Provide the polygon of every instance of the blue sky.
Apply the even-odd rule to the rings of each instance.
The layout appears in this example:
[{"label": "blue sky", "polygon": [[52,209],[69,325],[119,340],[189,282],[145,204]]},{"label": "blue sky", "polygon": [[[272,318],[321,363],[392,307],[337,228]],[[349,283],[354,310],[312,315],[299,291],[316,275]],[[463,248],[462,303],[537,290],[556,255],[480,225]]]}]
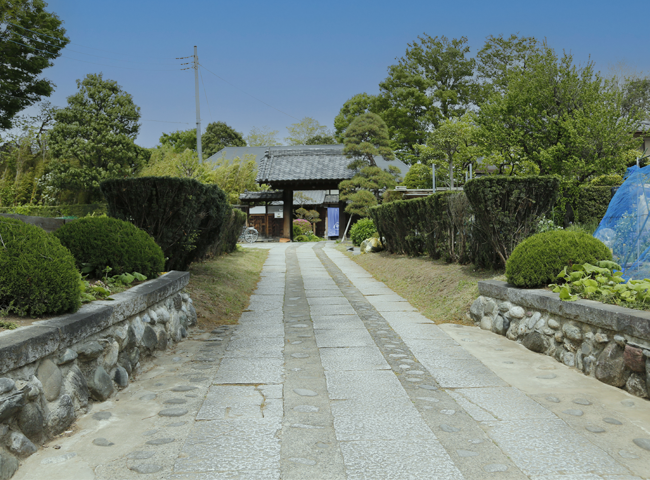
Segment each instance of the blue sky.
[{"label": "blue sky", "polygon": [[[650,72],[647,2],[561,1],[532,2],[512,1],[358,1],[224,1],[114,0],[107,2],[80,0],[50,0],[48,9],[61,17],[72,42],[53,66],[43,73],[58,86],[51,98],[53,105],[64,106],[66,97],[76,92],[75,81],[90,73],[104,72],[104,77],[116,80],[141,108],[142,125],[137,144],[153,147],[162,133],[193,127],[195,121],[194,70],[181,71],[176,57],[190,56],[197,44],[200,63],[238,88],[234,87],[203,70],[201,89],[201,115],[203,128],[211,121],[224,121],[245,135],[253,126],[277,129],[284,139],[287,126],[308,115],[331,129],[335,116],[346,99],[360,92],[376,93],[390,66],[405,52],[407,45],[423,33],[455,38],[467,35],[473,54],[482,47],[486,36],[512,33],[546,39],[554,49],[571,51],[579,63],[591,57],[602,71],[621,61],[640,71]],[[244,91],[290,115],[285,115],[248,96]]]}]

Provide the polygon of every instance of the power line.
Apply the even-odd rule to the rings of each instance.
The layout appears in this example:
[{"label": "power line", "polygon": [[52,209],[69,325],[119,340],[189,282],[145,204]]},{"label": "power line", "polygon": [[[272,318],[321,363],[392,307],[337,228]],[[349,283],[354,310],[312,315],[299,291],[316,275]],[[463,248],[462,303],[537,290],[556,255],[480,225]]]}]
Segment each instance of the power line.
[{"label": "power line", "polygon": [[[62,41],[61,39],[39,32],[32,30],[26,28],[20,25],[14,24],[5,20],[6,24],[26,30],[36,34],[44,36],[58,41]],[[122,53],[118,53],[105,50],[92,47],[85,46],[74,42],[67,42],[70,44],[80,46],[80,47],[95,50],[113,54],[113,55],[117,55],[130,56]],[[163,59],[162,56],[158,58]],[[169,60],[166,57],[165,60]]]},{"label": "power line", "polygon": [[113,59],[115,58],[106,57],[78,51],[67,48],[67,46],[63,45],[57,45],[41,40],[37,38],[33,38],[15,31],[9,30],[10,32],[15,34],[21,37],[21,38],[39,42],[53,47],[61,47],[65,49],[70,52],[111,60],[124,62],[144,64],[157,65],[171,66],[171,63],[146,62],[131,60]]},{"label": "power line", "polygon": [[211,71],[201,64],[199,65],[204,68],[204,69],[215,76],[238,90],[243,93],[260,102],[273,109],[296,120],[300,121],[301,120],[281,110],[248,93]]},{"label": "power line", "polygon": [[52,55],[56,57],[59,56],[65,58],[74,60],[80,62],[109,67],[113,68],[117,68],[133,70],[144,71],[153,71],[157,72],[168,71],[177,71],[176,69],[162,70],[140,69],[139,68],[127,67],[103,64],[95,62],[91,62],[83,60],[81,60],[51,52],[18,42],[8,39],[7,41],[41,52],[46,53]]},{"label": "power line", "polygon": [[207,94],[207,90],[206,90],[202,75],[202,72],[199,71],[199,72],[201,79],[202,84],[204,89],[204,94],[206,99],[206,103],[208,107],[209,114],[212,121],[213,120],[214,122],[214,119],[211,114],[211,108],[210,110]]}]

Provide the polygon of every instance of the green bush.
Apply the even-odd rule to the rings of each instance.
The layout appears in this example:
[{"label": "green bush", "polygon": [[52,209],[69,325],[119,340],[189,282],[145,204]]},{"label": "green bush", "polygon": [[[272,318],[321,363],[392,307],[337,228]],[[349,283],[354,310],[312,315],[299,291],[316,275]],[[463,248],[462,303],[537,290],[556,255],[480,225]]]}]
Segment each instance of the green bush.
[{"label": "green bush", "polygon": [[312,224],[308,221],[304,219],[293,219],[293,225],[294,237],[297,231],[299,231],[298,235],[308,235],[312,230]]},{"label": "green bush", "polygon": [[476,226],[494,253],[492,260],[486,259],[490,264],[480,266],[495,268],[503,268],[512,251],[522,240],[535,233],[539,218],[551,210],[558,195],[559,181],[555,176],[542,176],[520,177],[488,175],[476,178],[466,183],[464,189],[476,218]]},{"label": "green bush", "polygon": [[371,218],[362,218],[355,223],[352,227],[350,231],[350,236],[352,243],[356,246],[360,246],[363,241],[371,237],[377,233],[377,229],[374,222]]},{"label": "green bush", "polygon": [[0,217],[0,302],[0,310],[22,316],[60,313],[77,310],[80,306],[81,278],[75,266],[75,261],[69,250],[62,246],[58,238],[35,226],[26,224],[18,220]]},{"label": "green bush", "polygon": [[41,206],[37,205],[28,205],[9,207],[0,207],[0,213],[5,213],[52,218],[61,217],[82,217],[93,214],[98,215],[106,214],[107,210],[106,204],[80,204],[76,205]]},{"label": "green bush", "polygon": [[243,227],[246,223],[247,217],[246,213],[237,209],[232,209],[232,213],[229,219],[224,224],[218,241],[212,244],[207,251],[203,258],[206,259],[221,255],[223,253],[230,253],[236,250],[237,243]]},{"label": "green bush", "polygon": [[586,263],[595,264],[600,261],[612,259],[612,253],[602,242],[582,232],[562,230],[557,230],[537,234],[530,237],[521,242],[513,251],[506,264],[506,277],[508,282],[516,286],[529,288],[547,285],[555,282],[558,274],[567,266]]},{"label": "green bush", "polygon": [[110,266],[112,275],[119,275],[125,273],[138,272],[149,278],[156,277],[164,268],[164,257],[162,249],[156,244],[152,237],[129,222],[104,216],[80,218],[64,225],[53,233],[60,240],[62,245],[68,248],[73,255],[79,269],[86,273],[91,273],[96,279],[103,276],[105,267]]},{"label": "green bush", "polygon": [[299,235],[294,238],[294,241],[299,242],[308,242],[309,240],[309,238],[305,235]]},{"label": "green bush", "polygon": [[294,224],[293,226],[292,224],[293,236],[294,240],[297,236],[302,235],[303,235],[302,228],[301,230],[300,226]]},{"label": "green bush", "polygon": [[215,242],[219,241],[223,229],[231,215],[231,207],[224,192],[218,186],[202,184],[195,179],[163,177],[140,177],[134,178],[105,180],[101,184],[101,189],[108,203],[109,216],[128,221],[150,234],[162,249],[166,258],[165,270],[187,270],[192,262],[205,256]]},{"label": "green bush", "polygon": [[312,242],[316,242],[321,241],[324,239],[316,235],[312,234],[308,236],[308,241]]}]

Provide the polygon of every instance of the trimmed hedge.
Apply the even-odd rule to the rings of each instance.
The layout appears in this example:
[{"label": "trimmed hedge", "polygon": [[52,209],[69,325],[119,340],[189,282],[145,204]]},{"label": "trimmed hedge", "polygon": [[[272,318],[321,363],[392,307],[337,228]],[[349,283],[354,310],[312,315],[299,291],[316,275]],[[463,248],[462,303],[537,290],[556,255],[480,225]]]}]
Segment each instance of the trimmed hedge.
[{"label": "trimmed hedge", "polygon": [[138,272],[150,278],[156,277],[163,271],[165,262],[163,252],[150,235],[129,222],[113,218],[103,216],[101,217],[86,217],[67,223],[53,233],[60,240],[62,245],[69,249],[75,259],[78,269],[83,270],[86,266],[92,269],[92,275],[96,278],[101,278],[104,274],[104,270],[107,266],[111,268],[111,275],[119,275],[125,273]]},{"label": "trimmed hedge", "polygon": [[60,242],[58,238],[33,225],[29,225],[15,219],[0,217],[0,303],[0,309],[22,316],[60,313],[78,310],[80,305],[81,277],[75,266],[75,261],[72,255]]},{"label": "trimmed hedge", "polygon": [[398,200],[370,208],[370,214],[387,251],[415,256],[425,253],[435,259],[442,258],[450,262],[467,263],[472,260],[471,229],[471,209],[464,192],[440,192],[427,197],[409,200]]},{"label": "trimmed hedge", "polygon": [[9,207],[0,207],[0,213],[6,213],[49,218],[66,217],[84,217],[91,214],[102,215],[107,213],[107,205],[103,203],[99,204],[88,204],[70,205],[48,206],[28,205]]},{"label": "trimmed hedge", "polygon": [[134,178],[104,180],[100,186],[108,204],[108,214],[113,217],[129,221],[149,233],[163,250],[166,260],[166,270],[187,270],[192,262],[205,256],[216,241],[220,238],[226,219],[230,218],[232,210],[224,192],[218,186],[203,184],[194,179],[165,177],[140,177]]},{"label": "trimmed hedge", "polygon": [[554,222],[559,225],[566,227],[573,223],[600,223],[606,212],[612,197],[612,187],[590,184],[577,185],[572,182],[563,182],[560,187],[560,195],[554,210]]},{"label": "trimmed hedge", "polygon": [[352,227],[350,231],[350,238],[354,246],[360,246],[363,241],[371,237],[377,233],[377,229],[372,219],[368,218],[362,218],[355,223]]},{"label": "trimmed hedge", "polygon": [[612,260],[612,254],[608,247],[595,238],[583,232],[562,230],[555,230],[534,235],[521,242],[513,251],[506,264],[506,277],[509,283],[519,287],[538,287],[557,282],[557,276],[565,266],[588,263],[595,264],[600,260]]},{"label": "trimmed hedge", "polygon": [[213,258],[224,253],[230,253],[236,250],[237,243],[243,227],[246,223],[247,217],[246,213],[237,209],[233,209],[230,218],[225,222],[218,240],[210,246],[203,259]]},{"label": "trimmed hedge", "polygon": [[[476,178],[466,183],[464,190],[475,214],[477,234],[483,236],[490,248],[485,256],[477,255],[477,263],[481,266],[496,268],[503,268],[515,247],[523,240],[534,233],[540,216],[551,210],[558,196],[559,180],[552,176],[511,177],[507,176],[486,176]],[[494,252],[494,256],[490,258],[490,251]]]}]

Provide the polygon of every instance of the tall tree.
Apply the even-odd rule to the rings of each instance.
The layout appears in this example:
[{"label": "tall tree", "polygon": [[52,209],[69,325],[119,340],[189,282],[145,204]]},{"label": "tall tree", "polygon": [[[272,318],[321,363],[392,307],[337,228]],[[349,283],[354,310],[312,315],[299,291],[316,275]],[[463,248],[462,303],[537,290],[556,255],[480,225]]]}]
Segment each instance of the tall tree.
[{"label": "tall tree", "polygon": [[238,132],[224,122],[212,122],[207,125],[205,132],[201,136],[202,148],[202,152],[205,158],[208,158],[226,147],[242,147],[247,145],[242,134]]},{"label": "tall tree", "polygon": [[180,130],[168,134],[164,132],[159,139],[161,146],[168,146],[172,148],[174,152],[181,153],[188,149],[195,152],[197,151],[197,142],[196,129],[190,129],[186,130]]},{"label": "tall tree", "polygon": [[514,69],[507,73],[507,89],[503,96],[494,96],[482,106],[477,120],[481,145],[489,156],[501,159],[500,169],[515,173],[520,165],[533,164],[540,174],[556,174],[582,181],[591,176],[619,172],[624,168],[629,153],[639,142],[632,137],[639,120],[639,113],[622,118],[621,113],[624,95],[596,72],[591,61],[582,67],[574,65],[572,56],[566,53],[561,57],[544,44],[541,51],[529,57],[527,69]]},{"label": "tall tree", "polygon": [[53,60],[60,56],[60,52],[69,42],[66,31],[62,26],[62,22],[56,14],[46,11],[47,3],[41,0],[0,0],[0,54],[0,130],[12,129],[12,119],[21,111],[45,97],[49,97],[56,86],[50,81],[39,77],[43,70],[53,65]]},{"label": "tall tree", "polygon": [[375,166],[367,166],[360,169],[358,174],[349,180],[342,181],[339,186],[341,200],[347,201],[346,212],[359,215],[364,217],[368,217],[368,209],[381,201],[381,193],[389,189],[393,189],[397,184],[394,175]]},{"label": "tall tree", "polygon": [[341,142],[343,141],[345,131],[355,118],[365,113],[372,112],[377,100],[375,96],[369,95],[365,93],[361,93],[354,96],[345,102],[340,110],[339,114],[334,118],[335,137]]},{"label": "tall tree", "polygon": [[150,156],[150,151],[135,144],[135,139],[139,131],[140,109],[134,103],[131,95],[126,92],[114,80],[105,80],[101,74],[87,74],[83,80],[77,80],[78,92],[67,99],[68,105],[64,108],[58,109],[54,115],[55,123],[49,134],[49,145],[53,157],[58,160],[52,171],[48,181],[57,188],[65,188],[88,191],[88,202],[101,198],[99,183],[102,179],[114,176],[125,175],[137,172]]},{"label": "tall tree", "polygon": [[330,135],[330,133],[326,127],[322,125],[316,120],[310,117],[304,117],[300,122],[292,124],[287,129],[289,132],[289,136],[284,139],[288,145],[305,145],[308,139],[317,135]]},{"label": "tall tree", "polygon": [[425,34],[410,45],[404,56],[398,60],[398,64],[389,67],[389,75],[380,85],[380,94],[377,100],[376,110],[388,125],[396,155],[407,163],[417,163],[419,153],[414,145],[425,143],[426,133],[436,127],[445,119],[462,115],[475,103],[478,95],[478,89],[474,76],[475,60],[469,57],[469,48],[466,37],[450,40],[446,37],[432,37]]},{"label": "tall tree", "polygon": [[391,149],[388,134],[388,128],[383,120],[377,114],[371,113],[365,113],[355,118],[346,130],[345,133],[343,153],[353,160],[350,164],[349,168],[355,169],[361,166],[376,166],[374,156],[381,156],[387,160],[392,160],[396,157]]},{"label": "tall tree", "polygon": [[338,143],[335,137],[330,135],[316,135],[309,138],[305,143],[305,145],[332,145]]},{"label": "tall tree", "polygon": [[282,144],[277,138],[279,131],[275,130],[271,130],[269,127],[265,126],[260,128],[256,127],[252,127],[245,139],[248,145],[252,147],[263,146],[278,146]]}]

